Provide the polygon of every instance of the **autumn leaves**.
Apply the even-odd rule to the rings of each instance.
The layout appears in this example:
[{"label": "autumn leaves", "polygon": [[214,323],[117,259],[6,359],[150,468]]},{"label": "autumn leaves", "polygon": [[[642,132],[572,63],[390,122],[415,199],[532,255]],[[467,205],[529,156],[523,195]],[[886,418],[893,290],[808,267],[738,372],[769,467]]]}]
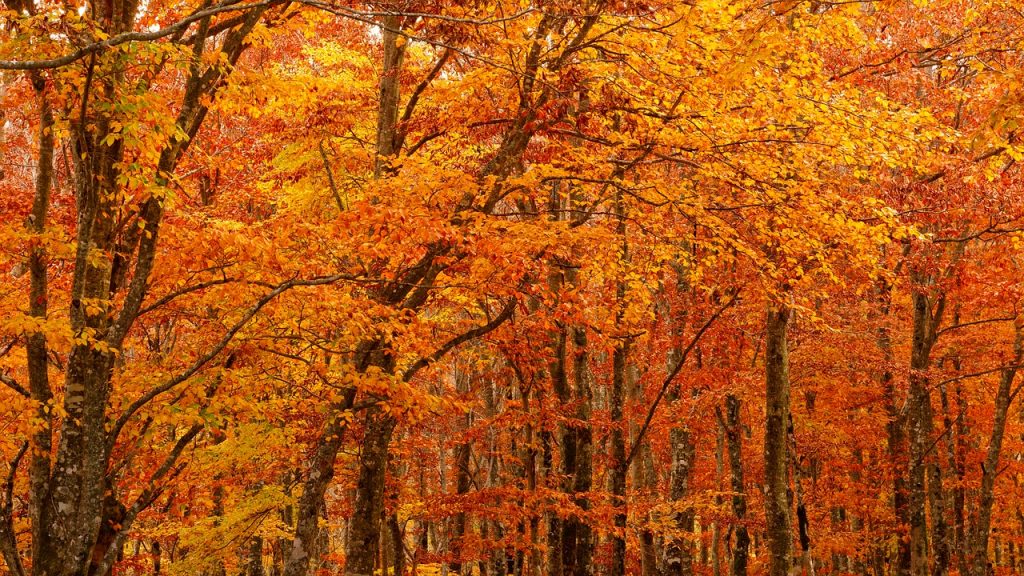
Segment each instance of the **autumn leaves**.
[{"label": "autumn leaves", "polygon": [[117,571],[276,574],[407,572],[425,563],[490,574],[789,574],[793,566],[817,573],[976,573],[988,556],[991,526],[1010,534],[992,546],[1020,551],[1012,510],[992,504],[1009,486],[1007,451],[1021,452],[1016,414],[1021,206],[1017,178],[1020,55],[1013,36],[1020,15],[998,1],[961,5],[718,2],[464,3],[188,3],[102,0],[81,13],[46,3],[8,3],[0,49],[4,126],[4,176],[0,263],[29,273],[10,276],[0,297],[4,437],[0,449],[10,466],[0,510],[0,552],[15,575],[104,575]]}]

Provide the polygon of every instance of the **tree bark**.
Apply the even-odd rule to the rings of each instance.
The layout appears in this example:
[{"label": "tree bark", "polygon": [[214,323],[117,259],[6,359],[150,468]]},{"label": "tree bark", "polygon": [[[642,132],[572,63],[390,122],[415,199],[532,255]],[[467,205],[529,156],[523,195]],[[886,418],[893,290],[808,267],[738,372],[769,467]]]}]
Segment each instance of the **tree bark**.
[{"label": "tree bark", "polygon": [[263,538],[259,536],[254,536],[249,539],[248,548],[245,552],[242,576],[264,576],[265,572],[262,559]]},{"label": "tree bark", "polygon": [[[693,470],[695,447],[689,431],[684,428],[673,428],[670,433],[670,441],[672,454],[670,500],[677,503],[690,495],[690,477]],[[690,576],[694,575],[693,560],[693,546],[691,541],[685,537],[672,539],[668,545],[666,566],[669,574],[679,576]],[[695,514],[693,508],[690,507],[682,511],[675,512],[674,527],[692,536],[694,530]]]},{"label": "tree bark", "polygon": [[319,539],[319,520],[325,493],[335,473],[334,463],[337,453],[341,446],[346,426],[340,415],[351,407],[355,394],[354,388],[344,392],[342,401],[329,412],[329,419],[318,443],[303,486],[303,491],[298,503],[295,531],[284,565],[284,576],[303,576],[307,573],[316,549],[316,543]]},{"label": "tree bark", "polygon": [[766,378],[766,422],[764,448],[765,474],[766,535],[768,542],[770,576],[788,576],[792,565],[792,541],[788,491],[788,475],[789,459],[787,447],[787,431],[790,407],[790,394],[787,340],[787,326],[790,312],[785,306],[773,306],[768,309],[767,318],[765,362]]},{"label": "tree bark", "polygon": [[988,547],[991,529],[991,519],[994,502],[994,491],[996,478],[999,471],[999,461],[1010,405],[1020,389],[1013,390],[1012,385],[1020,364],[1024,358],[1024,323],[1019,318],[1015,323],[1014,352],[1010,367],[1003,370],[1000,376],[999,386],[996,394],[993,424],[985,460],[982,469],[982,476],[976,511],[972,515],[972,522],[968,552],[970,571],[970,576],[988,576],[990,569],[988,555]]},{"label": "tree bark", "polygon": [[[359,456],[358,476],[353,516],[346,546],[346,575],[359,576],[373,576],[381,536],[384,490],[389,441],[396,423],[392,417],[372,407],[364,417],[364,435],[363,446]],[[382,178],[389,169],[389,162],[396,151],[400,90],[400,76],[406,45],[399,33],[400,24],[398,15],[386,15],[382,31],[383,59],[379,90],[378,117],[374,178]],[[381,367],[385,373],[394,373],[394,360],[389,355],[378,350],[383,344],[377,343],[370,345],[372,352],[368,351],[367,366]],[[429,268],[433,266],[431,258],[424,263]],[[400,301],[400,297],[389,299]]]},{"label": "tree bark", "polygon": [[[191,430],[178,439],[135,502],[127,507],[116,501],[118,479],[110,476],[110,458],[124,424],[160,390],[116,418],[108,413],[115,358],[140,311],[154,263],[163,208],[162,199],[155,194],[134,205],[123,204],[118,183],[125,145],[112,128],[115,115],[92,104],[90,97],[96,91],[107,101],[115,101],[127,86],[122,64],[108,65],[98,71],[95,58],[88,65],[81,91],[82,100],[60,114],[68,118],[77,216],[68,316],[72,333],[91,336],[72,345],[67,361],[63,407],[39,414],[45,423],[34,435],[30,479],[30,517],[32,524],[32,573],[37,576],[105,576],[116,561],[135,516],[151,504],[160,481],[169,473],[189,441],[195,438],[200,429]],[[154,180],[163,187],[205,119],[207,104],[223,84],[224,76],[245,49],[243,41],[268,8],[260,7],[246,12],[236,27],[226,30],[219,47],[226,67],[206,68],[204,58],[208,20],[199,22],[175,127],[185,137],[172,139],[159,151]],[[29,228],[38,233],[43,230],[52,178],[53,115],[44,97],[41,102],[40,169]],[[47,376],[47,336],[39,332],[27,338],[27,361],[33,399],[41,401],[40,411],[51,398]],[[136,0],[109,0],[100,8],[102,30],[110,36],[132,30],[138,6]],[[30,255],[30,313],[43,318],[47,314],[46,255],[37,244]],[[42,96],[46,86],[42,75],[30,74],[38,94]],[[59,413],[59,444],[51,463],[51,444]],[[123,230],[116,224],[123,217],[137,219]],[[33,3],[25,3],[23,11],[34,11]],[[172,380],[170,387],[189,379]],[[145,83],[126,88],[148,88]]]},{"label": "tree bark", "polygon": [[627,370],[627,361],[630,347],[627,341],[616,346],[613,355],[613,373],[610,403],[611,429],[611,452],[612,468],[609,475],[611,496],[614,509],[614,531],[611,537],[612,544],[611,561],[609,572],[610,576],[626,576],[626,524],[627,516],[625,495],[628,470],[626,455],[624,411]]},{"label": "tree bark", "polygon": [[[931,300],[923,291],[928,279],[916,272],[913,277],[918,285],[913,295],[913,324],[907,416],[907,424],[910,447],[909,462],[909,490],[908,499],[910,530],[911,576],[927,576],[929,572],[928,529],[926,516],[927,494],[926,480],[928,470],[935,453],[931,448],[932,413],[930,392],[927,383],[927,373],[930,363],[930,355],[938,334],[937,330],[942,318],[945,300],[940,294],[933,305]],[[933,523],[945,523],[945,518],[932,518]]]},{"label": "tree bark", "polygon": [[[456,495],[461,496],[468,494],[471,486],[470,466],[472,443],[468,440],[455,446],[455,457]],[[452,542],[452,552],[453,558],[449,568],[456,574],[462,574],[464,561],[463,542],[467,529],[467,513],[461,509],[456,515],[454,519]],[[470,375],[459,372],[456,376],[456,389],[459,394],[467,394],[470,389]],[[472,413],[468,410],[462,419],[462,432],[467,435],[472,422]]]},{"label": "tree bark", "polygon": [[[592,431],[589,424],[592,410],[592,394],[588,342],[586,328],[578,327],[573,330],[574,346],[574,367],[576,410],[576,418],[582,423],[576,430],[575,439],[576,445],[573,484],[574,501],[582,513],[586,513],[590,508],[590,501],[586,495],[592,489],[593,475],[593,460]],[[573,516],[569,525],[573,527],[575,544],[573,547],[572,576],[588,576],[594,573],[593,558],[594,547],[592,530],[588,522],[579,516]],[[563,564],[568,559],[563,558]]]},{"label": "tree bark", "polygon": [[879,325],[876,332],[876,345],[882,353],[882,368],[879,374],[879,382],[885,394],[888,420],[886,424],[888,456],[893,478],[893,510],[897,525],[897,537],[896,556],[893,563],[894,576],[909,576],[911,566],[911,554],[910,539],[902,533],[910,527],[907,473],[909,466],[906,427],[906,416],[899,406],[896,391],[893,369],[894,358],[891,334],[888,324],[891,308],[891,285],[884,280],[879,280],[877,288],[880,312]]},{"label": "tree bark", "polygon": [[375,568],[375,561],[378,555],[381,532],[388,447],[396,421],[377,407],[369,409],[365,421],[365,430],[359,460],[358,478],[352,519],[347,546],[345,576],[372,576]]},{"label": "tree bark", "polygon": [[[56,550],[49,550],[47,529],[52,511],[49,490],[53,426],[48,407],[53,398],[48,376],[48,347],[45,335],[36,331],[26,338],[26,353],[30,396],[37,404],[36,418],[42,423],[31,439],[29,456],[30,510],[33,543],[32,566],[46,566]],[[48,97],[48,89],[44,78],[37,74],[31,78],[40,110],[39,154],[32,211],[28,223],[29,232],[40,235],[45,231],[53,181],[54,117]],[[33,247],[29,259],[30,284],[29,299],[29,315],[40,320],[46,319],[48,309],[48,281],[45,249],[37,243]]]},{"label": "tree bark", "polygon": [[735,539],[730,566],[730,576],[746,576],[750,541],[746,525],[747,505],[744,478],[742,451],[742,440],[743,434],[741,416],[741,402],[735,395],[729,394],[726,398],[726,417],[723,422],[719,413],[719,420],[726,433],[732,495],[732,507],[734,519],[734,529]]}]

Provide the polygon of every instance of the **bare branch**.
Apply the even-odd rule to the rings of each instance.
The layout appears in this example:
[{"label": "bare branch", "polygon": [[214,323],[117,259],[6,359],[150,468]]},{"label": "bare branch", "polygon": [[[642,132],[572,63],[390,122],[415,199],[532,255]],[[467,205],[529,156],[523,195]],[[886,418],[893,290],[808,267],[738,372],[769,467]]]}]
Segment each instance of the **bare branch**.
[{"label": "bare branch", "polygon": [[12,377],[6,374],[0,373],[0,383],[2,383],[20,395],[26,398],[30,397],[30,393]]},{"label": "bare branch", "polygon": [[334,177],[322,139],[318,145],[321,156],[328,179],[329,185],[335,200],[339,209],[343,213],[346,209],[336,185]]},{"label": "bare branch", "polygon": [[[400,129],[393,147],[395,151],[400,151],[403,145],[408,132],[407,122],[411,119],[412,115],[421,95],[440,72],[444,65],[448,60],[453,52],[450,48],[446,48],[434,66],[427,75],[414,89],[399,121]],[[422,145],[418,144],[417,148]]]},{"label": "bare branch", "polygon": [[940,335],[946,332],[971,326],[989,323],[1014,321],[1017,317],[1015,316],[1011,316],[1007,317],[1001,317],[991,318],[957,324],[946,327],[937,331],[936,335]]}]

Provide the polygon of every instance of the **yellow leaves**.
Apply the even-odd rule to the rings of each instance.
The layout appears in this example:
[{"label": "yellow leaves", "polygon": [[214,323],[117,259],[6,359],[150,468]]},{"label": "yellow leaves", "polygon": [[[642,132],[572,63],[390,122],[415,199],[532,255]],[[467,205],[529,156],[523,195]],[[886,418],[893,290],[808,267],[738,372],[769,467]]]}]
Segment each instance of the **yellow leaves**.
[{"label": "yellow leaves", "polygon": [[1018,251],[1024,248],[1024,232],[1015,232],[1009,236],[1011,244],[1014,250]]},{"label": "yellow leaves", "polygon": [[[75,344],[89,345],[98,350],[111,351],[105,342],[97,339],[95,330],[87,328],[78,333],[73,332],[67,320],[55,316],[43,319],[19,311],[10,314],[0,322],[0,331],[8,334],[20,336],[38,334],[45,336],[50,345],[57,349],[67,348]],[[94,300],[93,305],[99,305]]]},{"label": "yellow leaves", "polygon": [[253,46],[267,47],[272,45],[272,40],[273,36],[270,28],[262,23],[258,23],[252,30],[246,38],[246,42]]},{"label": "yellow leaves", "polygon": [[[183,575],[201,573],[213,567],[223,565],[233,567],[238,560],[235,548],[223,545],[227,542],[242,541],[254,535],[271,540],[288,537],[289,531],[276,512],[282,507],[294,503],[294,498],[286,494],[278,485],[266,485],[253,492],[236,495],[237,500],[232,502],[224,515],[209,515],[192,525],[178,527],[175,535],[181,545],[188,547],[190,553],[175,562],[167,562],[167,573]],[[212,508],[214,502],[197,498],[192,504],[197,507]]]}]

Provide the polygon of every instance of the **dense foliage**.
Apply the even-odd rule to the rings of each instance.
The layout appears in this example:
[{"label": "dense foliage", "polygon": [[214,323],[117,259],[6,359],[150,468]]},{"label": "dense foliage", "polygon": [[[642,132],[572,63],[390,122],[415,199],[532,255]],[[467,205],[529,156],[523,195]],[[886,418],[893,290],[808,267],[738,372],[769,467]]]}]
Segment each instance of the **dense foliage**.
[{"label": "dense foliage", "polygon": [[1024,156],[1024,13],[1018,0],[550,0],[82,0],[3,0],[0,22],[0,565],[13,576],[413,574],[546,575],[817,575],[977,576],[1024,573],[1024,375],[1024,189],[1019,162]]}]

